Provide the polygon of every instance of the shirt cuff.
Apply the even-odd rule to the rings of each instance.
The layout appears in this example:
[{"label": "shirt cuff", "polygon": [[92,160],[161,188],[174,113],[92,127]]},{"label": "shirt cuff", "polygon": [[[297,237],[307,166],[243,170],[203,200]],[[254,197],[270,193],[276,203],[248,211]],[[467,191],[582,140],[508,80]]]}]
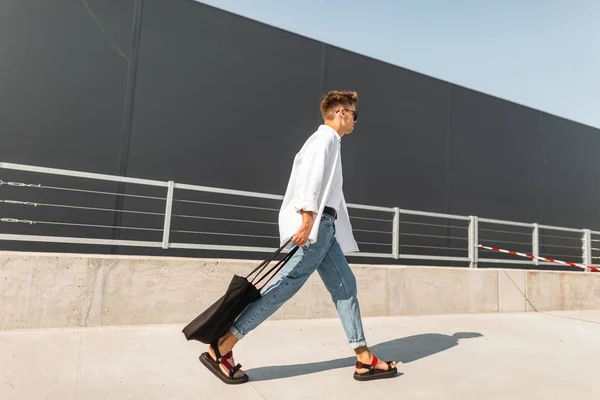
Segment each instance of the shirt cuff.
[{"label": "shirt cuff", "polygon": [[295,206],[295,209],[298,214],[302,211],[300,210],[315,212],[313,213],[318,213],[318,205],[314,202],[303,202],[305,203],[300,203]]}]

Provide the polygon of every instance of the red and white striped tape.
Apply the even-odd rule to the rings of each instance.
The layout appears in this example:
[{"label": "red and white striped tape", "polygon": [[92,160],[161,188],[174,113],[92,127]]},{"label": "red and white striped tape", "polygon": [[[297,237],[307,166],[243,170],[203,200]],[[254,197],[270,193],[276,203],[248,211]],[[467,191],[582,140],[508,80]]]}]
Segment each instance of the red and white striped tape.
[{"label": "red and white striped tape", "polygon": [[506,250],[493,247],[484,246],[477,243],[476,247],[498,252],[525,257],[532,259],[536,259],[565,265],[584,269],[588,269],[593,271],[600,272],[600,269],[595,267],[583,265],[584,264],[579,264],[557,260],[551,258],[535,256],[530,254]]}]

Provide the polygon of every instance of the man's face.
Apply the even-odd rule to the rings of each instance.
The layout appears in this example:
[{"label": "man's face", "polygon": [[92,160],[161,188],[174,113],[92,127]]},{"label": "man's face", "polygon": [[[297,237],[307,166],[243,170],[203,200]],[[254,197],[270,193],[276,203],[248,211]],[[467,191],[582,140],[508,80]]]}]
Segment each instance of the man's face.
[{"label": "man's face", "polygon": [[341,118],[341,125],[340,127],[344,134],[351,134],[353,131],[356,123],[355,118],[356,109],[354,105],[344,107],[340,110]]}]

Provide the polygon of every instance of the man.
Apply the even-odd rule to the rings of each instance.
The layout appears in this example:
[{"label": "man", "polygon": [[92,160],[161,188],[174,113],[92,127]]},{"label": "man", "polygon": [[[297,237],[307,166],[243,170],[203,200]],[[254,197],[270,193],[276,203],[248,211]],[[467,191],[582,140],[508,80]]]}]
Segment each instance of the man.
[{"label": "man", "polygon": [[358,357],[354,378],[359,381],[390,377],[397,374],[396,363],[381,361],[369,352],[363,330],[357,294],[356,281],[343,253],[359,251],[353,235],[342,188],[341,138],[352,133],[358,116],[356,105],[358,101],[358,93],[333,91],[328,93],[322,100],[320,107],[324,123],[309,137],[295,157],[290,178],[279,216],[281,245],[290,239],[299,249],[273,280],[272,284],[261,293],[261,297],[251,304],[237,319],[227,334],[218,341],[218,346],[210,345],[207,353],[202,354],[200,358],[204,365],[226,383],[234,384],[248,381],[248,377],[233,360],[232,350],[236,343],[276,311],[299,290],[313,272],[317,271],[331,295],[350,345]]}]

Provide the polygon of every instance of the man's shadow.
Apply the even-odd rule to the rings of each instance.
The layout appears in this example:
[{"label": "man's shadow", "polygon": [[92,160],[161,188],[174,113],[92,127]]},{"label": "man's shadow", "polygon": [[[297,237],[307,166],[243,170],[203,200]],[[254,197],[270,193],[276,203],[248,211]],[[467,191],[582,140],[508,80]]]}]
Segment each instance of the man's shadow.
[{"label": "man's shadow", "polygon": [[[385,360],[400,362],[406,364],[449,349],[458,345],[460,339],[465,339],[481,337],[482,333],[468,332],[458,332],[450,336],[442,334],[430,333],[405,337],[378,344],[369,348],[372,352]],[[285,378],[315,373],[334,369],[351,367],[355,366],[356,356],[338,359],[311,363],[280,366],[271,366],[252,369],[246,371],[253,381],[261,381]]]}]

